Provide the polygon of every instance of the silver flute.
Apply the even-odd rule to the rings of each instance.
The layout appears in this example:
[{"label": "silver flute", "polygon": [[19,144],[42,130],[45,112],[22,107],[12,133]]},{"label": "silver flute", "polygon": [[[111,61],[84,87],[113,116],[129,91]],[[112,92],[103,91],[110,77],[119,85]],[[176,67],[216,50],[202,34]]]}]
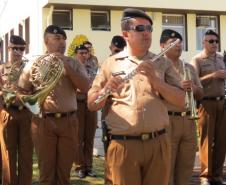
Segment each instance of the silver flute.
[{"label": "silver flute", "polygon": [[[153,58],[152,57],[151,62],[154,62],[162,56],[169,50],[173,47],[180,42],[180,39],[177,39],[177,40],[171,43],[165,48],[157,55]],[[93,102],[96,104],[100,103],[102,101],[108,97],[110,94],[111,96],[112,91],[109,89],[103,94],[99,95],[95,101]],[[128,80],[133,78],[133,75],[134,77],[137,73],[137,67],[125,76],[122,78],[122,82],[124,82],[128,81]]]}]

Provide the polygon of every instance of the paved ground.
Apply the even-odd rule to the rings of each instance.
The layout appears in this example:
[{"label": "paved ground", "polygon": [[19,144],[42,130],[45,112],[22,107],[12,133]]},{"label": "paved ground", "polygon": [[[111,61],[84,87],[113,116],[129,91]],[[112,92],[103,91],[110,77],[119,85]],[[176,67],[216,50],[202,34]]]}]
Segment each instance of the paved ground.
[{"label": "paved ground", "polygon": [[[95,141],[94,142],[94,152],[93,152],[95,156],[104,156],[103,143],[102,145],[101,136],[102,136],[100,120],[100,114],[98,114],[98,127],[96,131]],[[197,152],[196,157],[195,164],[193,172],[193,177],[191,181],[190,185],[200,185],[200,182],[198,176],[199,176],[200,166],[198,153]],[[224,179],[226,182],[226,161],[225,159],[224,170]]]}]

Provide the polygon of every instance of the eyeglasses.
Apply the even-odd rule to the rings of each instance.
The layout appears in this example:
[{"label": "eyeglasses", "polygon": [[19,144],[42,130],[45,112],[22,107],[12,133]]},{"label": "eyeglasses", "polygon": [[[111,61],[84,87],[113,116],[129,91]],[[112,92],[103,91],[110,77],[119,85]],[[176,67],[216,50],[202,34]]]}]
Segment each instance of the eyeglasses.
[{"label": "eyeglasses", "polygon": [[20,50],[22,53],[25,49],[25,47],[12,47],[10,48],[14,51],[16,51]]},{"label": "eyeglasses", "polygon": [[133,30],[137,32],[141,32],[145,31],[152,32],[153,30],[153,29],[152,25],[138,25],[136,26],[130,27],[129,30]]},{"label": "eyeglasses", "polygon": [[212,39],[210,40],[206,40],[209,44],[213,44],[214,43],[218,44],[219,42],[219,40],[216,40]]}]

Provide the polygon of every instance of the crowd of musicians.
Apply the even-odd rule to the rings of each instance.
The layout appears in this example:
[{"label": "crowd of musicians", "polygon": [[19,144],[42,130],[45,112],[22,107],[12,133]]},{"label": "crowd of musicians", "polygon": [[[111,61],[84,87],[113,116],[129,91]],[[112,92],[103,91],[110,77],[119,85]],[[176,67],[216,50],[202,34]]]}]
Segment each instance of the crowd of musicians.
[{"label": "crowd of musicians", "polygon": [[[18,35],[11,35],[9,45],[9,60],[0,66],[0,85],[1,89],[0,108],[1,177],[2,185],[32,185],[32,165],[33,150],[37,155],[40,174],[39,179],[40,185],[69,185],[72,165],[76,164],[75,173],[80,179],[88,176],[97,177],[92,165],[92,159],[95,131],[97,127],[97,111],[101,110],[101,116],[105,154],[105,185],[189,185],[191,179],[197,151],[199,150],[200,168],[200,185],[223,185],[223,167],[226,150],[226,120],[225,89],[226,69],[223,56],[217,53],[219,44],[219,35],[212,30],[207,30],[202,39],[203,50],[188,61],[182,60],[183,40],[181,34],[174,30],[166,29],[161,33],[159,44],[162,52],[157,55],[149,51],[152,41],[153,21],[143,10],[128,8],[123,11],[121,22],[121,36],[117,35],[113,38],[110,46],[111,54],[106,60],[99,65],[96,57],[92,54],[93,48],[92,43],[88,41],[76,46],[74,52],[74,58],[65,55],[66,43],[67,36],[64,30],[56,25],[49,25],[44,32],[44,40],[46,51],[40,61],[36,62],[39,67],[34,68],[35,62],[29,61],[24,64],[24,51],[26,47],[26,41]],[[53,63],[59,59],[63,65],[63,70],[54,82],[43,86],[50,89],[47,94],[40,92],[40,85],[35,84],[39,76],[46,74],[38,83],[44,83],[45,79],[55,75],[51,70],[56,67]],[[41,114],[33,114],[23,97],[30,97],[37,92],[42,100],[40,106]],[[46,60],[50,65],[42,65]]]}]

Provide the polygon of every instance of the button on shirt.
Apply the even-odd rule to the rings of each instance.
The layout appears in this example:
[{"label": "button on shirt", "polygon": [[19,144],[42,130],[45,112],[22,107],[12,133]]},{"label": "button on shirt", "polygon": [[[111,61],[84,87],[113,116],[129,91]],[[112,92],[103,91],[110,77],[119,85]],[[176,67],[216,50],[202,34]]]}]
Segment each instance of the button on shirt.
[{"label": "button on shirt", "polygon": [[[226,68],[225,67],[222,56],[218,54],[217,53],[215,57],[210,57],[206,55],[204,51],[202,51],[202,52],[198,54],[192,59],[191,63],[195,68],[200,78],[206,75],[214,72],[218,70],[222,70]],[[212,79],[201,82],[203,87],[204,95],[204,97],[211,97],[224,96],[224,79],[218,79]]]},{"label": "button on shirt", "polygon": [[[105,119],[107,123],[109,129],[112,134],[137,135],[144,133],[152,132],[158,130],[165,128],[169,124],[169,120],[166,106],[165,106],[159,93],[154,90],[151,86],[146,76],[140,74],[136,74],[133,78],[125,83],[122,89],[119,93],[112,93],[112,104]],[[145,55],[142,60],[136,59],[138,58],[128,56],[127,52],[126,50],[122,52],[112,56],[107,59],[102,65],[99,73],[94,80],[93,84],[91,88],[87,94],[91,94],[103,88],[108,79],[110,78],[112,73],[123,71],[127,74],[129,73],[137,67],[137,65],[145,60],[153,58],[155,55],[149,52]],[[163,57],[154,62],[154,64],[156,71],[156,75],[160,78],[164,80],[168,83],[177,86],[179,86],[178,74],[176,72],[171,63],[167,62]],[[123,79],[124,75],[121,76]]]}]

